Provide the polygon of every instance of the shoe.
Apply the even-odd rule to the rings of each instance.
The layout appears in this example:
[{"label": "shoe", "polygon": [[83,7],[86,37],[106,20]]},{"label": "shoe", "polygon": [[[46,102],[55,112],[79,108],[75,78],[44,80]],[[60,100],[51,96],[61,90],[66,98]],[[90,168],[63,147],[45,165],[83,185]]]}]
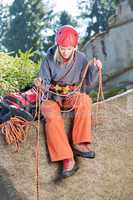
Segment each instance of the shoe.
[{"label": "shoe", "polygon": [[79,151],[81,150],[74,149],[74,151],[75,155],[80,156],[86,158],[91,158],[91,159],[95,158],[95,152],[90,150],[85,152],[83,151]]},{"label": "shoe", "polygon": [[61,178],[66,178],[71,176],[75,174],[75,173],[79,168],[73,159],[67,159],[63,160],[63,165],[62,169],[60,173]]},{"label": "shoe", "polygon": [[95,152],[89,149],[91,148],[87,146],[89,145],[83,144],[78,144],[80,145],[75,145],[74,148],[74,154],[78,156],[80,156],[86,158],[92,158],[90,159],[95,158]]}]

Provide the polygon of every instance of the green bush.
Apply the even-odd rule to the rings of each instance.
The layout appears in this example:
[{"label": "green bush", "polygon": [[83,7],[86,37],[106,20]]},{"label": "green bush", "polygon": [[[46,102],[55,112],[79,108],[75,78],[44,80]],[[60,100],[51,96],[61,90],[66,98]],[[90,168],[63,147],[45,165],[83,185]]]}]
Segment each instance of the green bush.
[{"label": "green bush", "polygon": [[0,54],[0,94],[1,96],[7,94],[5,93],[11,92],[20,91],[25,89],[31,87],[34,79],[37,75],[39,70],[40,63],[36,63],[31,60],[32,57],[34,56],[35,52],[32,52],[31,48],[30,50],[24,53],[21,51],[14,57],[2,52]]}]

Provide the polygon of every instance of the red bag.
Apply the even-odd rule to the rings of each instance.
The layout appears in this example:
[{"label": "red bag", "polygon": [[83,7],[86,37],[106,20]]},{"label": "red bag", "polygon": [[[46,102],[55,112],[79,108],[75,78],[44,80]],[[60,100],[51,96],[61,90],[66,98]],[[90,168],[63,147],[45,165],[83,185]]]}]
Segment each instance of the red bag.
[{"label": "red bag", "polygon": [[31,88],[31,89],[23,93],[17,92],[19,93],[11,93],[3,97],[3,102],[10,106],[13,115],[18,115],[29,120],[32,120],[35,113],[36,108],[37,92],[34,88]]}]

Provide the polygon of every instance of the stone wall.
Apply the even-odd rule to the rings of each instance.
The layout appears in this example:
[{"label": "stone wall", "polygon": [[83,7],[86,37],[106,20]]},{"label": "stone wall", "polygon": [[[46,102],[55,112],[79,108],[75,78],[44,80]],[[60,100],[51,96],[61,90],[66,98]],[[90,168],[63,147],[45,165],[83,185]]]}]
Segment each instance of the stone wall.
[{"label": "stone wall", "polygon": [[127,0],[123,0],[117,8],[116,15],[112,17],[109,21],[109,27],[108,31],[97,35],[96,37],[91,39],[84,47],[83,50],[88,57],[88,59],[90,59],[94,56],[98,57],[103,62],[104,68],[104,80],[106,80],[104,85],[108,88],[118,86],[123,86],[132,87],[133,85],[133,31],[133,12]]}]

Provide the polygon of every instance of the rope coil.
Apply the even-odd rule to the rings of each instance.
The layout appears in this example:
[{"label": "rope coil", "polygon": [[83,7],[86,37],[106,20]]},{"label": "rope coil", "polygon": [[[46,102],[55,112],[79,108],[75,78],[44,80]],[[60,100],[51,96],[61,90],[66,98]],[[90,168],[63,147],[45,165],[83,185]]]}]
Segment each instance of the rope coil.
[{"label": "rope coil", "polygon": [[21,143],[25,140],[26,136],[26,132],[25,130],[28,125],[34,126],[36,129],[35,125],[30,122],[29,122],[23,118],[19,117],[14,117],[10,118],[10,120],[1,124],[0,125],[1,132],[5,137],[6,143],[9,144],[15,144],[16,146],[16,152],[19,152]]}]

